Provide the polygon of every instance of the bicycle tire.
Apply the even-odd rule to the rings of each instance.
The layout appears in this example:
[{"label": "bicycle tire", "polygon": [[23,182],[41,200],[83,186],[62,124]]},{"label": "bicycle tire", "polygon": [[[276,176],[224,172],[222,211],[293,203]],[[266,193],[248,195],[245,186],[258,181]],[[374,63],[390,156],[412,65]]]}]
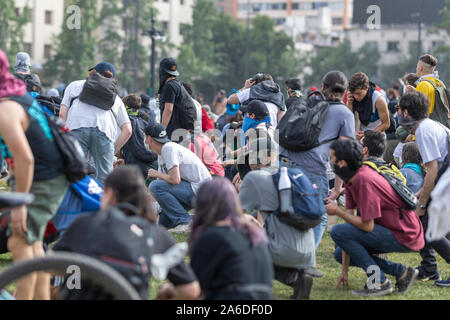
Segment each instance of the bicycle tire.
[{"label": "bicycle tire", "polygon": [[95,258],[77,253],[67,252],[52,252],[46,256],[22,261],[15,263],[0,274],[0,291],[11,283],[20,278],[34,272],[49,270],[66,270],[70,265],[75,265],[80,268],[82,279],[87,279],[101,286],[106,291],[112,294],[115,300],[142,300],[134,287],[117,271],[111,267]]}]

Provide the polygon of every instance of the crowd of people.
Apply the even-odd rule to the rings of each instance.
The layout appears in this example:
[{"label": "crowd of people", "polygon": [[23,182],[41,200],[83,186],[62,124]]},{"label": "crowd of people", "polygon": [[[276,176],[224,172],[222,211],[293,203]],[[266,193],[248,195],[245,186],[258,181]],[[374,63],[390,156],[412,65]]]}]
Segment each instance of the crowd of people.
[{"label": "crowd of people", "polygon": [[[2,177],[7,176],[11,191],[35,194],[34,203],[11,209],[5,230],[7,246],[15,262],[44,255],[44,233],[74,181],[68,177],[63,153],[56,141],[51,124],[54,118],[62,119],[70,135],[76,139],[86,162],[86,172],[104,188],[97,212],[80,216],[61,234],[52,250],[77,252],[97,257],[115,253],[99,252],[94,243],[102,243],[104,234],[93,229],[100,217],[123,217],[116,222],[134,221],[130,232],[137,235],[149,232],[151,241],[142,246],[130,246],[130,250],[142,250],[142,257],[166,251],[176,243],[169,232],[188,233],[190,262],[180,261],[169,269],[166,284],[160,288],[158,299],[273,299],[273,279],[293,288],[292,299],[309,299],[315,278],[326,276],[316,265],[316,253],[327,229],[335,244],[334,259],[343,266],[335,287],[348,286],[350,266],[363,269],[368,277],[365,287],[351,292],[355,295],[369,297],[408,292],[416,279],[433,280],[438,287],[450,287],[450,278],[443,279],[437,266],[436,252],[450,264],[450,236],[429,240],[425,235],[433,216],[427,211],[431,203],[443,202],[450,220],[449,199],[433,198],[433,190],[437,184],[450,186],[450,182],[440,178],[450,170],[450,130],[449,93],[437,72],[438,60],[429,54],[420,57],[416,72],[407,74],[385,91],[361,72],[346,76],[342,71],[331,71],[324,75],[319,88],[313,87],[306,93],[298,78],[286,79],[284,92],[271,74],[259,73],[246,81],[241,89],[219,90],[210,106],[193,93],[192,85],[178,80],[180,74],[176,60],[167,57],[159,63],[159,89],[154,97],[136,93],[120,97],[115,66],[107,62],[87,67],[86,79],[74,81],[67,86],[53,111],[40,97],[59,97],[56,88],[43,94],[39,77],[30,72],[30,56],[23,52],[17,54],[14,75],[10,74],[7,56],[0,49],[0,106],[9,117],[0,117],[0,143],[2,154]],[[48,273],[39,272],[28,275],[17,282],[15,299],[50,299],[50,295],[76,299],[92,297],[86,290],[71,295],[62,284],[58,287]],[[118,267],[143,298],[148,298],[151,262],[145,259],[133,265],[144,280],[138,282]],[[387,254],[417,252],[423,257],[420,266],[409,266],[389,260]],[[116,244],[128,236],[112,232],[108,237]],[[386,275],[395,276],[394,286]],[[286,141],[297,135],[302,139]],[[337,216],[345,222],[337,225]],[[127,257],[113,256],[115,260]]]}]

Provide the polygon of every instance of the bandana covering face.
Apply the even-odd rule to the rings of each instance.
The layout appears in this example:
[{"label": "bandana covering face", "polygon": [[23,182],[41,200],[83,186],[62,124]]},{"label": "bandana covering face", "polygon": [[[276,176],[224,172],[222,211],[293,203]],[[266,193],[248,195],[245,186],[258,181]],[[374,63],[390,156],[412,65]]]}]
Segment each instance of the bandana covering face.
[{"label": "bandana covering face", "polygon": [[0,98],[12,96],[23,96],[26,92],[26,87],[23,81],[17,79],[12,75],[10,74],[9,69],[9,63],[7,58],[4,52],[0,49]]}]

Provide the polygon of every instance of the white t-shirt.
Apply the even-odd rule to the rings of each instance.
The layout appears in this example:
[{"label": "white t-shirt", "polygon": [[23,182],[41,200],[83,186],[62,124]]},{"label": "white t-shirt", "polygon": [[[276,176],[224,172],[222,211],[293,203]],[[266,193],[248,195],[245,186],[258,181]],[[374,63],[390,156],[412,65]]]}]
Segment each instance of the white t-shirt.
[{"label": "white t-shirt", "polygon": [[96,127],[107,136],[110,141],[114,142],[116,138],[119,134],[120,128],[123,124],[130,122],[125,106],[119,96],[117,96],[114,105],[110,111],[104,110],[94,106],[82,102],[78,99],[74,99],[72,106],[70,106],[71,99],[80,95],[86,80],[73,81],[66,89],[61,104],[65,105],[69,108],[67,118],[67,125],[70,130],[81,128],[87,128]]},{"label": "white t-shirt", "polygon": [[160,123],[161,119],[161,112],[159,106],[159,99],[152,99],[149,103],[149,107],[152,112],[154,112],[155,116],[155,121],[156,123]]},{"label": "white t-shirt", "polygon": [[[264,102],[264,103],[267,107],[269,111],[271,120],[271,124],[275,129],[278,123],[278,120],[277,120],[279,109],[275,104],[268,102]],[[250,88],[247,88],[237,93],[237,97],[238,97],[240,103],[242,103],[250,99]]]},{"label": "white t-shirt", "polygon": [[438,123],[430,119],[426,119],[421,122],[416,130],[415,135],[417,145],[424,164],[436,160],[438,161],[439,168],[440,168],[448,152],[448,142],[447,132],[450,132],[450,130],[446,128]]},{"label": "white t-shirt", "polygon": [[159,167],[159,171],[168,174],[170,170],[175,166],[179,166],[180,175],[181,179],[190,182],[194,193],[196,194],[199,187],[204,182],[211,179],[209,171],[198,157],[188,149],[180,145],[173,142],[168,142],[163,145],[161,154],[158,158]]}]

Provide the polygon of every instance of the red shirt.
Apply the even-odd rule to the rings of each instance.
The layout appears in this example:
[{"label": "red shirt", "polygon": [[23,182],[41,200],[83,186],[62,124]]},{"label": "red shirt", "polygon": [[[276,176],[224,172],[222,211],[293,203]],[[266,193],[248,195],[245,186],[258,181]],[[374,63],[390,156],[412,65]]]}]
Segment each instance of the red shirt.
[{"label": "red shirt", "polygon": [[211,174],[220,176],[224,176],[225,172],[218,158],[219,157],[216,150],[210,140],[205,134],[201,133],[201,135],[195,137],[195,145],[192,141],[189,146],[189,149],[193,152],[202,160],[203,164],[207,167]]},{"label": "red shirt", "polygon": [[402,209],[403,218],[401,218],[399,209],[406,206],[401,198],[391,186],[387,180],[370,167],[363,165],[358,171],[355,176],[352,184],[346,184],[346,205],[347,209],[352,209],[359,208],[362,221],[374,220],[374,223],[385,227],[390,230],[399,243],[415,251],[422,249],[424,245],[424,233],[422,225],[419,219],[413,210]]}]

